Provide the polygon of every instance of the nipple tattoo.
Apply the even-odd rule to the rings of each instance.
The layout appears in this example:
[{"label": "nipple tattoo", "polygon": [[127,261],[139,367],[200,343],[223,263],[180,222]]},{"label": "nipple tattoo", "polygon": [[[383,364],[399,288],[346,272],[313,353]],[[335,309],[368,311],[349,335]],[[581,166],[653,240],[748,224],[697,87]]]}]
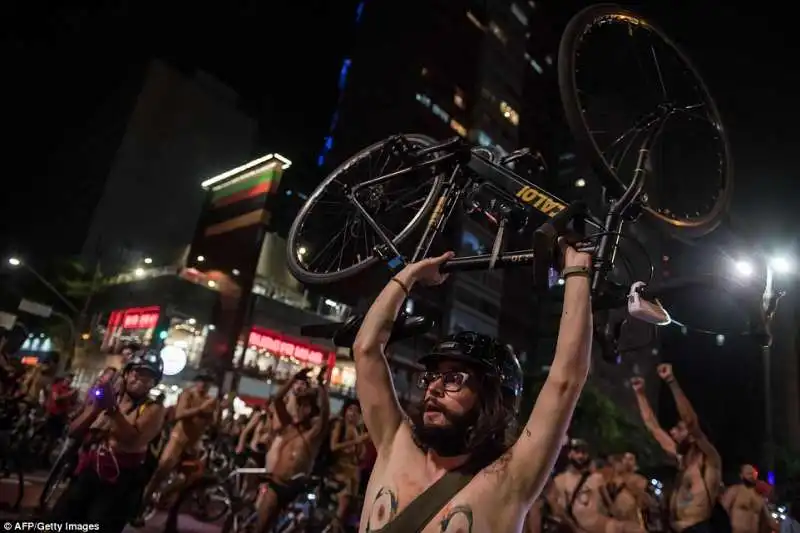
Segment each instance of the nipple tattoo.
[{"label": "nipple tattoo", "polygon": [[[473,513],[470,505],[460,505],[451,509],[440,522],[440,533],[471,533],[473,525]],[[450,528],[451,524],[454,528]]]},{"label": "nipple tattoo", "polygon": [[[369,519],[367,525],[366,532],[369,533],[380,529],[396,515],[398,506],[398,498],[392,490],[382,486],[375,497]],[[374,516],[376,524],[373,527],[373,516]]]}]

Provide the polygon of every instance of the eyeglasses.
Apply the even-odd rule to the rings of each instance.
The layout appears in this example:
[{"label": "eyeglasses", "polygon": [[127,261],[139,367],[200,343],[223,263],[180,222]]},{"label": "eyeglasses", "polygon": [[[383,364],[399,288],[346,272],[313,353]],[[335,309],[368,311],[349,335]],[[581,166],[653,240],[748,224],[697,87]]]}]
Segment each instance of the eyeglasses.
[{"label": "eyeglasses", "polygon": [[444,390],[448,392],[456,392],[460,391],[470,376],[469,372],[457,371],[438,372],[434,371],[426,371],[419,374],[417,380],[417,388],[425,390],[441,377]]}]

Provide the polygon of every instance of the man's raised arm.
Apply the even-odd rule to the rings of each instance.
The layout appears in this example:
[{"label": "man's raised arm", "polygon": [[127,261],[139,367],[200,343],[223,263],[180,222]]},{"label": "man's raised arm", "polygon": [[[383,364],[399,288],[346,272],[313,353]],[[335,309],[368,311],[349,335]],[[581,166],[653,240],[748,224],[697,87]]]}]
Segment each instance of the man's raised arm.
[{"label": "man's raised arm", "polygon": [[656,441],[669,456],[673,458],[677,457],[677,450],[675,442],[665,430],[661,427],[653,410],[648,401],[646,396],[644,379],[640,377],[634,377],[630,381],[632,387],[635,393],[641,417],[646,427]]},{"label": "man's raised arm", "polygon": [[523,502],[531,502],[539,493],[553,467],[576,404],[587,378],[589,368],[592,336],[592,321],[590,295],[590,275],[591,255],[577,251],[561,242],[565,282],[564,302],[555,354],[547,379],[540,392],[528,421],[519,439],[512,448],[508,472],[514,488],[513,494]]},{"label": "man's raised arm", "polygon": [[378,452],[385,450],[390,446],[402,421],[401,409],[398,402],[384,351],[392,331],[398,311],[415,283],[422,282],[433,285],[441,283],[447,277],[439,273],[439,266],[452,256],[451,252],[436,258],[431,258],[409,265],[393,278],[376,298],[365,317],[354,343],[353,348],[356,371],[356,392],[362,408],[365,424]]},{"label": "man's raised arm", "polygon": [[722,461],[718,451],[708,439],[702,430],[697,415],[685,394],[684,394],[672,372],[672,365],[668,364],[660,364],[657,368],[658,374],[668,385],[673,395],[680,418],[686,425],[688,431],[694,437],[695,441],[700,449],[706,457],[709,464],[717,470],[721,468]]}]

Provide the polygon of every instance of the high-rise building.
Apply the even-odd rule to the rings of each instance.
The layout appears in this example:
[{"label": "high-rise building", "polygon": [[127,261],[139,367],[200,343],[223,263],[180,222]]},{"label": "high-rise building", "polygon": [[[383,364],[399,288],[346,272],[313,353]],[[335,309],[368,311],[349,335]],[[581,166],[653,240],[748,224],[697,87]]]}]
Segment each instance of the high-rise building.
[{"label": "high-rise building", "polygon": [[249,158],[257,130],[257,122],[238,109],[237,94],[216,80],[202,73],[186,74],[159,61],[153,61],[140,78],[130,82],[134,90],[127,91],[131,102],[124,120],[124,132],[115,146],[109,148],[113,154],[103,191],[95,205],[91,224],[83,248],[84,257],[91,261],[101,260],[107,271],[140,260],[144,257],[171,253],[191,242],[204,199],[199,181]]},{"label": "high-rise building", "polygon": [[[452,1],[444,0],[413,0],[406,2],[362,2],[357,9],[354,45],[351,54],[344,59],[339,83],[340,99],[318,160],[322,171],[330,169],[369,144],[396,133],[421,133],[440,140],[460,136],[478,145],[491,147],[501,154],[515,150],[519,144],[519,130],[525,70],[532,68],[525,56],[526,34],[533,3],[525,0]],[[467,329],[498,335],[503,272],[482,272],[455,276],[448,291],[421,293],[420,301],[411,305],[434,314],[442,333]],[[452,219],[450,239],[457,243],[461,254],[484,253],[492,247],[493,228],[459,214]]]}]

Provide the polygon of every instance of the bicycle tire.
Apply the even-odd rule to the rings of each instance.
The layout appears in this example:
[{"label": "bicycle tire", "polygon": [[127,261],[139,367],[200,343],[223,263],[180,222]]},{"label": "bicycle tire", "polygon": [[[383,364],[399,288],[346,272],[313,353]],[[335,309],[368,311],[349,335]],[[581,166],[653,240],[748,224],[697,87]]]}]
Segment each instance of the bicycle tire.
[{"label": "bicycle tire", "polygon": [[[314,190],[300,210],[293,222],[287,237],[287,265],[293,276],[301,282],[313,285],[339,282],[361,273],[378,262],[378,258],[373,254],[362,261],[346,268],[327,273],[310,272],[299,261],[296,252],[301,246],[298,240],[298,233],[306,221],[306,218],[317,200],[329,184],[345,172],[353,165],[392,140],[390,136],[363,149],[340,165],[324,179],[318,187]],[[396,246],[400,245],[422,222],[426,215],[430,214],[434,206],[437,193],[440,189],[443,182],[442,174],[437,174],[431,180],[430,190],[422,206],[412,218],[406,223],[404,228],[394,237],[393,242]],[[417,144],[422,148],[432,146],[437,143],[433,138],[419,134],[403,134],[402,137]]]},{"label": "bicycle tire", "polygon": [[41,509],[47,509],[47,506],[56,489],[63,480],[69,477],[70,471],[76,465],[77,453],[77,446],[75,442],[66,442],[61,445],[61,451],[58,455],[52,467],[44,484],[39,500],[39,505]]},{"label": "bicycle tire", "polygon": [[731,200],[733,185],[733,164],[730,145],[715,101],[711,95],[705,82],[691,60],[670,37],[657,26],[631,11],[614,4],[597,4],[583,9],[570,20],[562,36],[558,56],[558,83],[566,120],[581,152],[589,159],[603,186],[617,198],[624,192],[626,186],[606,160],[591,133],[583,112],[576,79],[576,60],[579,42],[587,29],[600,18],[616,15],[630,18],[645,26],[674,51],[676,55],[694,77],[717,124],[724,153],[723,186],[713,207],[706,214],[691,220],[672,218],[649,206],[644,206],[645,213],[663,229],[677,237],[694,238],[708,234],[719,226],[727,211]]},{"label": "bicycle tire", "polygon": [[59,458],[64,460],[58,461],[52,470],[52,474],[48,476],[39,499],[39,505],[42,510],[47,509],[52,498],[63,481],[69,477],[69,469],[75,465],[67,458]]}]

